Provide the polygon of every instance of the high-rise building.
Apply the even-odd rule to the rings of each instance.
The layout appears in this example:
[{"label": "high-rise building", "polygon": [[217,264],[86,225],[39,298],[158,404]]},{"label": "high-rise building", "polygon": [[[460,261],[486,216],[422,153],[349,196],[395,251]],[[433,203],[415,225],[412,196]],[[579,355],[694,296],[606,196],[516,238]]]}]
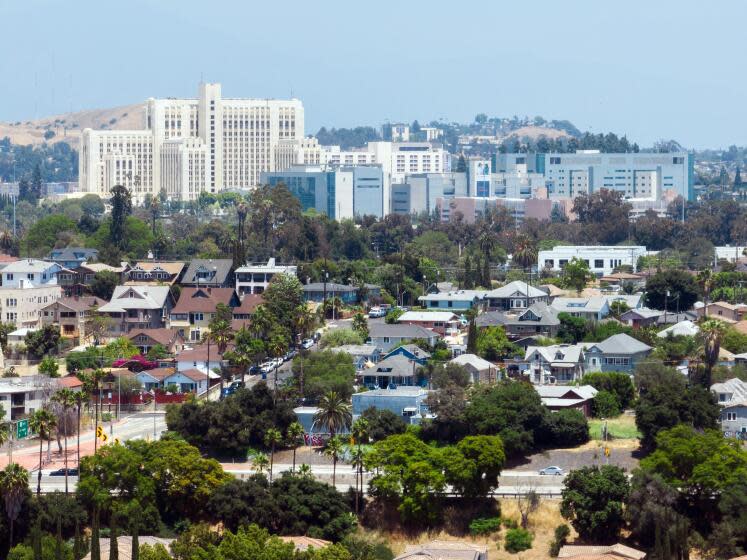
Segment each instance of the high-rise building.
[{"label": "high-rise building", "polygon": [[285,169],[294,163],[304,135],[304,109],[300,100],[222,98],[220,83],[201,83],[197,99],[150,99],[146,102],[143,130],[84,130],[82,135],[79,178],[81,191],[107,196],[114,185],[122,185],[131,190],[134,202],[143,202],[148,195],[156,195],[163,189],[171,199],[195,200],[202,191],[216,193],[226,189],[244,189],[258,186],[261,172]]}]

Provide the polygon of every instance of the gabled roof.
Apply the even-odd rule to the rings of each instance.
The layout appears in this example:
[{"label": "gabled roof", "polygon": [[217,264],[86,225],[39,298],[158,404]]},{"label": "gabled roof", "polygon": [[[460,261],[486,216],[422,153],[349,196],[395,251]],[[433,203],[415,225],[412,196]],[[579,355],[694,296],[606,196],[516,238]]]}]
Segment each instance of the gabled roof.
[{"label": "gabled roof", "polygon": [[681,321],[657,333],[657,336],[661,338],[667,338],[670,334],[673,336],[694,336],[698,334],[700,330],[698,326],[694,322],[687,320]]},{"label": "gabled roof", "polygon": [[608,302],[606,297],[598,296],[586,298],[561,297],[555,298],[551,305],[558,313],[562,312],[573,313],[598,313],[608,306]]},{"label": "gabled roof", "polygon": [[58,381],[61,386],[65,388],[74,389],[80,388],[83,386],[83,382],[75,375],[71,374],[61,378]]},{"label": "gabled roof", "polygon": [[713,384],[710,389],[713,392],[717,394],[732,394],[731,401],[726,402],[738,402],[747,400],[747,383],[738,378],[733,378],[722,382]]},{"label": "gabled roof", "polygon": [[488,292],[483,290],[454,290],[452,291],[442,292],[426,294],[425,296],[419,296],[418,301],[471,301],[484,299]]},{"label": "gabled roof", "polygon": [[[192,380],[197,382],[205,380],[206,374],[198,369],[192,368],[187,369],[179,371],[176,373],[183,375],[188,378]],[[212,378],[217,376],[218,378],[217,374],[209,376]]]},{"label": "gabled roof", "polygon": [[[354,292],[358,289],[356,286],[340,284],[339,283],[327,282],[326,285],[326,291],[329,297],[334,293],[345,293]],[[302,287],[303,292],[307,293],[316,292],[323,292],[325,289],[325,284],[321,282],[305,284]]]},{"label": "gabled roof", "polygon": [[[530,324],[542,326],[556,326],[560,324],[556,310],[544,302],[536,302],[527,309],[518,310],[513,312],[494,311],[483,313],[476,318],[476,326],[481,327],[499,325],[515,325]],[[530,313],[540,318],[539,320],[529,319]]]},{"label": "gabled roof", "polygon": [[638,307],[640,308],[632,309],[627,311],[621,315],[621,319],[626,320],[631,317],[635,316],[639,317],[643,319],[648,319],[655,318],[661,316],[664,312],[659,310],[651,309],[647,307]]},{"label": "gabled roof", "polygon": [[369,326],[369,336],[372,338],[389,337],[407,339],[430,339],[439,335],[430,330],[417,325],[376,323],[371,323]]},{"label": "gabled roof", "polygon": [[559,550],[558,558],[576,558],[582,556],[594,556],[612,554],[618,557],[625,558],[631,560],[642,560],[646,557],[646,553],[636,549],[618,543],[610,546],[601,546],[565,545]]},{"label": "gabled roof", "polygon": [[233,288],[227,288],[183,287],[178,302],[171,311],[172,314],[188,313],[193,312],[211,313],[215,311],[218,304],[230,305],[235,293]]},{"label": "gabled roof", "polygon": [[263,303],[263,297],[259,294],[245,294],[239,306],[234,308],[233,311],[234,315],[246,314],[250,315],[253,314],[257,307]]},{"label": "gabled roof", "polygon": [[127,270],[128,266],[126,263],[121,263],[119,267],[112,266],[104,263],[86,263],[85,268],[86,268],[94,272],[99,272],[104,270],[114,272],[120,274],[126,270]]},{"label": "gabled roof", "polygon": [[542,399],[548,398],[557,399],[579,399],[586,400],[594,398],[598,392],[592,385],[572,386],[550,385],[533,385],[536,391]]},{"label": "gabled roof", "polygon": [[539,346],[527,346],[525,353],[525,360],[529,360],[531,355],[536,351],[547,363],[570,363],[575,364],[581,362],[583,356],[582,352],[583,350],[582,346],[578,345],[562,344],[563,345]]},{"label": "gabled roof", "polygon": [[462,366],[469,366],[478,371],[485,371],[495,367],[491,362],[485,360],[474,354],[462,354],[450,360],[453,363]]},{"label": "gabled roof", "polygon": [[408,545],[402,555],[396,557],[395,560],[476,560],[487,557],[487,546],[469,543],[452,541],[432,541],[431,543],[415,545]]},{"label": "gabled roof", "polygon": [[328,349],[334,352],[346,353],[352,356],[369,356],[376,352],[378,348],[377,346],[370,344],[357,345],[351,344],[334,347]]},{"label": "gabled roof", "polygon": [[17,273],[21,274],[26,273],[41,273],[46,272],[51,268],[61,268],[59,264],[52,262],[35,259],[21,259],[8,263],[3,269],[3,273]]},{"label": "gabled roof", "polygon": [[98,256],[98,249],[75,247],[67,247],[65,248],[51,250],[48,256],[48,260],[59,261],[86,261],[90,259],[96,259]]},{"label": "gabled roof", "polygon": [[130,309],[162,309],[166,303],[169,296],[170,288],[166,286],[138,285],[129,285],[125,286],[116,286],[111,301],[98,308],[100,312],[123,312]]},{"label": "gabled roof", "polygon": [[147,336],[156,342],[164,346],[168,346],[172,341],[180,336],[175,329],[161,328],[156,329],[141,329],[133,330],[127,335],[129,339],[134,341],[139,335],[143,335]]},{"label": "gabled roof", "polygon": [[63,306],[73,311],[80,312],[89,310],[94,307],[100,306],[106,303],[106,301],[100,298],[93,296],[75,296],[73,297],[62,297],[45,307],[50,307],[56,304]]},{"label": "gabled roof", "polygon": [[397,353],[405,352],[411,355],[420,360],[421,359],[426,360],[431,358],[431,354],[421,348],[415,344],[404,344],[390,350],[387,356]]},{"label": "gabled roof", "polygon": [[161,381],[170,376],[176,373],[174,367],[161,367],[148,370],[144,370],[136,375],[137,377],[144,376],[149,376],[159,381]]},{"label": "gabled roof", "polygon": [[400,354],[385,358],[370,368],[364,370],[364,375],[383,375],[395,377],[405,377],[414,375],[415,371],[415,362]]},{"label": "gabled roof", "polygon": [[161,271],[166,272],[172,275],[177,275],[181,273],[185,266],[185,262],[171,261],[141,261],[136,263],[131,269],[130,272],[137,271],[152,272]]},{"label": "gabled roof", "polygon": [[590,349],[595,347],[605,354],[634,354],[649,351],[653,348],[636,339],[624,333],[619,333],[608,338],[601,342],[590,345]]},{"label": "gabled roof", "polygon": [[[184,349],[176,355],[176,360],[182,362],[206,362],[208,357],[208,344],[202,343],[190,349]],[[213,344],[210,344],[209,352],[210,356],[210,362],[221,360],[221,356],[219,353],[217,345]]]},{"label": "gabled roof", "polygon": [[496,299],[509,298],[518,292],[521,297],[527,297],[527,291],[530,298],[548,297],[547,293],[522,281],[513,281],[506,285],[488,292],[486,295],[487,298]]},{"label": "gabled roof", "polygon": [[[226,282],[231,271],[232,263],[232,259],[193,259],[189,264],[185,272],[181,281],[182,284],[197,284],[201,283],[210,284],[222,284]],[[208,273],[208,277],[201,277],[198,283],[198,273]]]}]

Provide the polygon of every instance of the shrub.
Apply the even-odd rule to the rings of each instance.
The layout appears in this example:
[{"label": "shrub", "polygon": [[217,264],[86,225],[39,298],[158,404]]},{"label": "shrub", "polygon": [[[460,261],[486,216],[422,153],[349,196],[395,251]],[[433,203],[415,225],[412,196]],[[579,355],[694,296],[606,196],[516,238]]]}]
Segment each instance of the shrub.
[{"label": "shrub", "polygon": [[517,520],[511,518],[507,518],[502,520],[503,526],[507,529],[514,529],[518,528],[518,524]]},{"label": "shrub", "polygon": [[511,553],[517,553],[532,548],[533,534],[526,530],[517,528],[515,529],[511,529],[507,531],[505,539],[505,550]]},{"label": "shrub", "polygon": [[570,534],[570,529],[567,524],[562,524],[557,526],[554,532],[554,540],[550,543],[549,553],[551,557],[557,557],[560,551],[560,548],[565,545],[567,539]]},{"label": "shrub", "polygon": [[592,412],[594,417],[601,418],[607,418],[616,417],[621,413],[619,401],[616,394],[612,392],[604,390],[602,390],[597,393],[592,402]]},{"label": "shrub", "polygon": [[474,536],[481,535],[487,535],[499,530],[502,522],[501,517],[493,517],[491,518],[477,518],[470,522],[469,526],[470,534]]}]

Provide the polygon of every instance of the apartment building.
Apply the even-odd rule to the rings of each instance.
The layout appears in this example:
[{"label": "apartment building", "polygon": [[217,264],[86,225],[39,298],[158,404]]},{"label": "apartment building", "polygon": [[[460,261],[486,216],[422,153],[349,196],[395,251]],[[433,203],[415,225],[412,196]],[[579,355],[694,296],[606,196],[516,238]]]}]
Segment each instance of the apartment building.
[{"label": "apartment building", "polygon": [[214,193],[227,189],[250,188],[259,185],[261,172],[286,168],[291,163],[304,134],[304,110],[300,100],[244,99],[223,97],[220,83],[200,83],[197,98],[148,99],[145,105],[143,128],[139,130],[98,130],[86,129],[82,132],[79,171],[80,190],[107,197],[114,185],[123,185],[129,189],[136,204],[164,189],[172,199],[195,200],[202,191]]},{"label": "apartment building", "polygon": [[236,269],[235,274],[236,284],[235,288],[238,295],[242,297],[248,294],[261,294],[266,289],[273,277],[277,274],[289,274],[296,275],[297,271],[297,266],[293,265],[277,265],[275,258],[270,258],[266,264],[248,264]]},{"label": "apartment building", "polygon": [[[36,285],[29,278],[13,279],[10,285],[3,285],[0,289],[0,316],[3,322],[12,323],[18,328],[37,328],[41,325],[42,311],[45,307],[59,299],[62,293],[61,287],[55,283],[50,282]],[[5,281],[5,270],[3,276]],[[11,273],[15,277],[16,273]]]},{"label": "apartment building", "polygon": [[590,271],[596,275],[601,276],[612,274],[615,268],[625,265],[632,267],[634,272],[637,268],[638,258],[647,254],[647,249],[643,246],[575,246],[559,245],[550,250],[543,250],[538,252],[538,269],[544,268],[560,272],[571,259],[576,258],[583,260],[589,267]]}]

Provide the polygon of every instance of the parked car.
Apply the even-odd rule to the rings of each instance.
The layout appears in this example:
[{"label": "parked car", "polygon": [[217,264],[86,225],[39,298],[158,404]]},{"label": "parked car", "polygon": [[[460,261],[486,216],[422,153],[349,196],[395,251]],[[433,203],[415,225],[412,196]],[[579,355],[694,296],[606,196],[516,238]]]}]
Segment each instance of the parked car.
[{"label": "parked car", "polygon": [[311,348],[313,346],[314,342],[312,339],[304,339],[301,344],[302,348],[307,349]]},{"label": "parked car", "polygon": [[274,361],[269,361],[262,363],[260,366],[260,371],[263,375],[268,373],[274,369]]},{"label": "parked car", "polygon": [[562,468],[557,466],[550,466],[539,470],[539,475],[550,475],[561,476],[565,473]]},{"label": "parked car", "polygon": [[284,361],[288,361],[293,359],[297,354],[297,351],[294,349],[290,349],[283,357]]},{"label": "parked car", "polygon": [[383,309],[379,307],[374,307],[369,310],[369,318],[380,318],[385,316],[387,312]]},{"label": "parked car", "polygon": [[[65,476],[65,472],[66,470],[65,468],[61,468],[50,472],[50,476]],[[67,471],[67,475],[70,476],[78,476],[78,469],[76,468],[68,468]]]}]

